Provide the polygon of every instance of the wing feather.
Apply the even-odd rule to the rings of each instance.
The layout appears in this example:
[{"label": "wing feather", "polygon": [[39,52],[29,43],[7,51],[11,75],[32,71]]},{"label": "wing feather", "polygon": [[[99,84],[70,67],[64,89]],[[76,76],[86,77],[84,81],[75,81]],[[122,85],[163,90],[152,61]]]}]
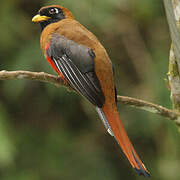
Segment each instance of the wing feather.
[{"label": "wing feather", "polygon": [[52,60],[54,64],[57,68],[63,75],[66,79],[72,88],[81,94],[85,97],[93,104],[96,106],[101,107],[103,106],[105,99],[103,92],[102,92],[100,84],[98,79],[94,70],[94,61],[95,55],[93,51],[87,47],[78,44],[64,37],[58,36],[56,34],[56,38],[51,40],[50,46],[49,47],[46,52],[49,57],[51,57]]}]

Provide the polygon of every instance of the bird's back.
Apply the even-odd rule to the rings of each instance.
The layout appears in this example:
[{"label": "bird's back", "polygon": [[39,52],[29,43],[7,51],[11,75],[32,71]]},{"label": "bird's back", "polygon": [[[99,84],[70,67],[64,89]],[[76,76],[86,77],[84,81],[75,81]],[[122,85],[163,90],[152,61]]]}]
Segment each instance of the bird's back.
[{"label": "bird's back", "polygon": [[115,94],[113,72],[112,68],[112,64],[108,55],[105,49],[99,41],[95,35],[88,30],[82,25],[80,23],[73,19],[64,19],[56,23],[53,23],[47,26],[43,31],[41,35],[41,46],[43,50],[47,48],[44,47],[49,43],[52,36],[51,35],[56,33],[60,35],[64,36],[69,39],[72,40],[77,43],[88,47],[88,48],[92,49],[95,54],[95,60],[94,58],[95,64],[95,71],[98,78],[100,82],[102,90],[106,98],[105,103],[110,103],[111,106],[115,106]]}]

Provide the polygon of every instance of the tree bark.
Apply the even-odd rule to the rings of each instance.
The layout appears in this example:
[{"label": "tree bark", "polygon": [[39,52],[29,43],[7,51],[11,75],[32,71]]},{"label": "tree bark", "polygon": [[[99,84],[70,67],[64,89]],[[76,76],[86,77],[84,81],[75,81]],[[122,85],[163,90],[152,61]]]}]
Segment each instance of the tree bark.
[{"label": "tree bark", "polygon": [[[171,36],[172,42],[170,50],[169,61],[169,70],[168,74],[169,84],[171,92],[171,100],[173,105],[173,109],[178,112],[180,112],[180,1],[178,0],[164,0],[164,4],[165,8]],[[179,126],[179,131],[180,129],[180,124]],[[179,125],[180,123],[180,122],[178,123]]]}]

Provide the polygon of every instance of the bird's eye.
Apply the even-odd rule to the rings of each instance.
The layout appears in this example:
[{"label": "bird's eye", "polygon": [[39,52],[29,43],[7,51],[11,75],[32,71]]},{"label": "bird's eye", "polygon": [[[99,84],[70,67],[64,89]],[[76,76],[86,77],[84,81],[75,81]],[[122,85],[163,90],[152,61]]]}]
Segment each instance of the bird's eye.
[{"label": "bird's eye", "polygon": [[59,12],[57,8],[53,8],[49,10],[49,13],[52,14],[57,14]]}]

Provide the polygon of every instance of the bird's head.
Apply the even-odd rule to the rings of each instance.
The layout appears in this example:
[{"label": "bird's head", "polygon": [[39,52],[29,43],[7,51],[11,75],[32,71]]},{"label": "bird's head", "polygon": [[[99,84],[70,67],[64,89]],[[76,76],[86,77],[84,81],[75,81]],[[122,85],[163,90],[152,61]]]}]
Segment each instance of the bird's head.
[{"label": "bird's head", "polygon": [[43,7],[39,10],[38,14],[33,17],[32,21],[36,23],[40,23],[42,30],[48,25],[52,23],[58,22],[59,21],[63,19],[69,18],[73,18],[73,15],[72,14],[68,9],[58,5],[50,5],[52,6],[47,6]]}]

